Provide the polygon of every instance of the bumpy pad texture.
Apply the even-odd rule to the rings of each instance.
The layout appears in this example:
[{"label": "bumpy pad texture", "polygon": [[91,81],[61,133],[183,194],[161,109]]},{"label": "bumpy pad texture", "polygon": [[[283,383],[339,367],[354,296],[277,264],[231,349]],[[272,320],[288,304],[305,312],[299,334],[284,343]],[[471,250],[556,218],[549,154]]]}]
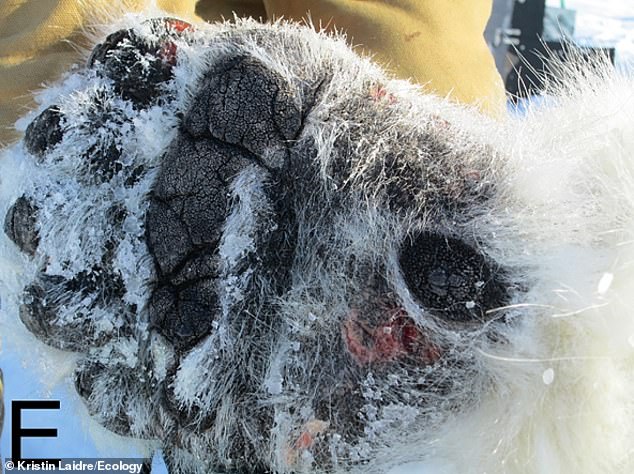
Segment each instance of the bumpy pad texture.
[{"label": "bumpy pad texture", "polygon": [[479,132],[452,123],[467,113],[385,76],[383,72],[348,49],[341,40],[289,25],[259,25],[255,22],[193,27],[177,20],[153,19],[113,33],[95,48],[86,65],[46,97],[15,152],[32,171],[7,209],[3,230],[28,261],[18,314],[27,329],[47,345],[76,353],[75,387],[91,415],[108,429],[125,436],[160,441],[170,472],[386,472],[397,459],[425,459],[442,429],[466,413],[477,411],[488,393],[504,394],[504,373],[486,355],[506,352],[524,323],[538,271],[516,220],[525,203],[508,198],[517,185],[504,155]]}]

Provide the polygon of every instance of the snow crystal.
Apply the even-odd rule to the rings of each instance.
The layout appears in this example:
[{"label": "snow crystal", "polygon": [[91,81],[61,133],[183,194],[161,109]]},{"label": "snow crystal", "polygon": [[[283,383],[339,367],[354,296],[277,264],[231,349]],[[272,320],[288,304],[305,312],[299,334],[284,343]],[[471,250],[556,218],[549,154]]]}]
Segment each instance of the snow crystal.
[{"label": "snow crystal", "polygon": [[610,287],[613,281],[614,277],[615,276],[611,273],[604,273],[599,282],[597,290],[600,295],[602,295],[606,294]]},{"label": "snow crystal", "polygon": [[555,377],[555,373],[553,368],[547,368],[543,373],[542,377],[544,384],[549,385],[553,383]]}]

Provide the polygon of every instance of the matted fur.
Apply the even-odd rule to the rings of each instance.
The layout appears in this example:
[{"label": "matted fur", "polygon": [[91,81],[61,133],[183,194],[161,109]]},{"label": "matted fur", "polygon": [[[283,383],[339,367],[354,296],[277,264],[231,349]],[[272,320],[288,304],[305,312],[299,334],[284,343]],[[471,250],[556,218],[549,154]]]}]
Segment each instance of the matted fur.
[{"label": "matted fur", "polygon": [[[111,82],[88,68],[79,70],[39,94],[40,108],[21,123],[25,124],[54,103],[64,115],[64,137],[38,161],[20,143],[4,151],[0,163],[0,216],[23,194],[38,206],[36,256],[25,257],[5,235],[0,236],[0,283],[3,332],[19,351],[34,344],[18,319],[25,287],[44,275],[71,279],[102,261],[105,241],[116,242],[110,261],[125,290],[115,304],[95,304],[96,293],[69,292],[62,284],[48,288],[46,297],[58,304],[54,328],[38,334],[46,343],[74,353],[37,346],[35,358],[60,377],[60,366],[71,367],[79,381],[90,415],[109,428],[148,440],[148,448],[162,446],[172,472],[209,472],[215,469],[268,469],[278,472],[463,472],[525,473],[540,472],[618,473],[633,471],[634,273],[634,188],[632,154],[634,150],[634,81],[601,66],[588,73],[572,70],[553,94],[553,103],[524,117],[493,121],[386,74],[348,49],[343,40],[287,23],[240,22],[200,26],[173,40],[177,47],[176,65],[160,93],[167,99],[139,109],[113,92]],[[215,258],[218,305],[208,335],[182,348],[151,321],[152,295],[159,279],[148,242],[148,215],[159,183],[169,183],[166,162],[176,162],[184,115],[192,121],[188,134],[200,129],[193,117],[203,86],[236,57],[237,64],[269,80],[283,85],[287,106],[301,112],[301,126],[282,143],[242,143],[258,159],[236,171],[227,185],[227,207]],[[506,290],[504,302],[473,317],[474,301],[465,300],[466,315],[447,320],[428,310],[408,286],[402,267],[401,249],[420,235],[438,235],[464,243],[487,262],[494,262]],[[350,321],[382,308],[386,299],[432,343],[420,367],[399,356],[376,361],[347,339]],[[79,158],[92,146],[116,136],[123,169],[98,182]],[[141,17],[129,16],[110,31],[129,26],[147,39],[156,34]],[[106,91],[108,119],[95,129],[94,99]],[[114,203],[126,212],[122,222],[107,220]],[[269,257],[292,240],[290,255]],[[85,323],[91,330],[75,340],[73,330]],[[139,165],[144,170],[131,186],[125,182]],[[338,393],[348,383],[354,387],[340,401]],[[283,219],[278,210],[292,209]]]}]

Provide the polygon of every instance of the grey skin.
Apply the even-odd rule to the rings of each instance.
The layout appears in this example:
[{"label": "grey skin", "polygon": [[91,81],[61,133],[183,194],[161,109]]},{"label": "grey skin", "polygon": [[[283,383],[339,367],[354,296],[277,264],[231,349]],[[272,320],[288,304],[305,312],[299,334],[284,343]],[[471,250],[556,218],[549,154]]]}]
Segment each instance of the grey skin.
[{"label": "grey skin", "polygon": [[[273,30],[234,31],[221,38],[229,53],[212,61],[189,101],[176,112],[178,131],[163,154],[147,200],[143,235],[153,270],[144,308],[125,302],[126,286],[114,259],[127,211],[115,202],[105,220],[112,238],[104,244],[103,257],[71,278],[47,273],[45,263],[38,278],[25,289],[20,317],[29,330],[47,345],[82,354],[76,370],[76,388],[92,415],[108,429],[127,436],[161,440],[170,472],[268,472],[279,468],[269,448],[280,412],[302,425],[302,407],[310,406],[312,418],[328,423],[310,442],[313,469],[326,472],[351,469],[372,461],[372,443],[366,437],[373,418],[367,406],[381,407],[388,402],[413,406],[420,414],[418,423],[432,423],[430,414],[457,411],[472,402],[455,393],[451,373],[466,377],[477,372],[465,341],[473,336],[495,340],[497,320],[483,328],[489,309],[506,305],[514,290],[504,270],[484,253],[476,240],[449,229],[447,221],[468,221],[495,196],[495,187],[483,159],[480,170],[465,172],[460,167],[466,152],[433,132],[396,122],[391,136],[380,127],[399,114],[379,100],[341,90],[351,97],[329,107],[324,98],[338,63],[302,64],[301,55],[289,66],[298,79],[292,82],[250,53],[246,36],[254,37],[274,55],[279,48],[301,51],[305,38],[297,33],[277,38]],[[96,48],[87,67],[111,81],[104,95],[115,94],[141,111],[153,105],[171,106],[175,92],[169,88],[173,66],[163,56],[161,42],[191,41],[159,19],[151,23],[160,40],[129,30],[117,32]],[[368,205],[395,223],[425,217],[426,231],[410,225],[396,244],[398,271],[413,301],[424,308],[433,325],[455,335],[453,344],[441,338],[432,345],[433,329],[424,330],[404,311],[403,295],[383,251],[355,251],[344,245],[339,228]],[[133,187],[147,173],[143,166],[121,167],[121,138],[115,128],[99,145],[78,153],[78,183],[100,183],[121,178],[122,186]],[[275,398],[264,388],[273,356],[292,334],[289,308],[294,300],[320,302],[316,317],[333,317],[309,336],[297,336],[303,351],[286,362],[284,396]],[[53,105],[30,124],[23,142],[35,161],[42,163],[75,132],[69,119]],[[26,254],[41,259],[38,209],[46,197],[26,194],[14,203],[4,221],[5,234]],[[209,341],[221,341],[220,331],[231,344],[218,352],[212,365],[200,369],[210,392],[222,394],[190,402],[179,391],[178,371],[186,357]],[[221,255],[229,220],[254,195],[260,208],[253,209],[253,245],[230,263]],[[334,141],[329,164],[319,163],[316,139],[305,128],[318,107],[329,111],[319,119],[326,123],[346,122],[347,130]],[[101,307],[120,315],[116,332],[99,331],[90,315]],[[131,340],[138,342],[137,364],[129,366],[117,359],[117,346]],[[101,130],[114,113],[95,100],[94,117],[86,126]],[[358,174],[359,166],[382,136],[389,151]],[[80,299],[90,301],[71,318],[57,318],[60,308]],[[319,267],[329,276],[299,292],[298,285],[311,278],[306,270]],[[230,300],[226,288],[228,280],[244,281],[241,298]],[[239,178],[248,174],[260,183],[260,191],[236,188]],[[343,293],[352,312],[339,311],[333,293]],[[348,448],[333,457],[332,444],[337,435]],[[384,401],[369,397],[367,387],[389,394]],[[355,457],[350,454],[365,440],[371,450]],[[403,380],[398,389],[387,385],[392,373]],[[166,356],[166,370],[160,370],[157,352]],[[379,328],[392,337],[381,346]],[[298,447],[306,440],[298,426]],[[150,66],[138,69],[140,57]],[[396,238],[387,232],[384,241]]]}]

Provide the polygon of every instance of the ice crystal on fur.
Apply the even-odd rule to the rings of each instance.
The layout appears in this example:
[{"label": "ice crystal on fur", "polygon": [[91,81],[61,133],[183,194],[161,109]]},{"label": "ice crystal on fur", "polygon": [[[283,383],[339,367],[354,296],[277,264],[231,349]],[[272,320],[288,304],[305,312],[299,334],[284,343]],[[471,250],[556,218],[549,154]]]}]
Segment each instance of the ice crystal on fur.
[{"label": "ice crystal on fur", "polygon": [[[606,141],[570,141],[579,121],[595,134],[594,111],[607,101],[594,83],[566,96],[548,119],[531,117],[523,123],[495,123],[393,78],[347,48],[342,40],[289,24],[263,25],[250,21],[193,27],[177,20],[157,19],[129,25],[107,36],[92,52],[86,66],[66,79],[56,94],[46,93],[22,140],[2,157],[3,174],[22,170],[18,186],[3,181],[4,259],[21,269],[16,279],[3,270],[3,317],[18,319],[46,345],[76,354],[75,387],[92,417],[117,434],[160,442],[171,472],[385,472],[402,462],[441,466],[441,472],[543,472],[555,464],[571,472],[626,472],[631,449],[632,348],[628,341],[634,329],[628,303],[632,232],[631,164],[626,150],[634,150],[632,121],[614,110],[598,128]],[[612,82],[610,86],[632,96],[631,83]],[[557,135],[540,125],[555,120]]]}]

